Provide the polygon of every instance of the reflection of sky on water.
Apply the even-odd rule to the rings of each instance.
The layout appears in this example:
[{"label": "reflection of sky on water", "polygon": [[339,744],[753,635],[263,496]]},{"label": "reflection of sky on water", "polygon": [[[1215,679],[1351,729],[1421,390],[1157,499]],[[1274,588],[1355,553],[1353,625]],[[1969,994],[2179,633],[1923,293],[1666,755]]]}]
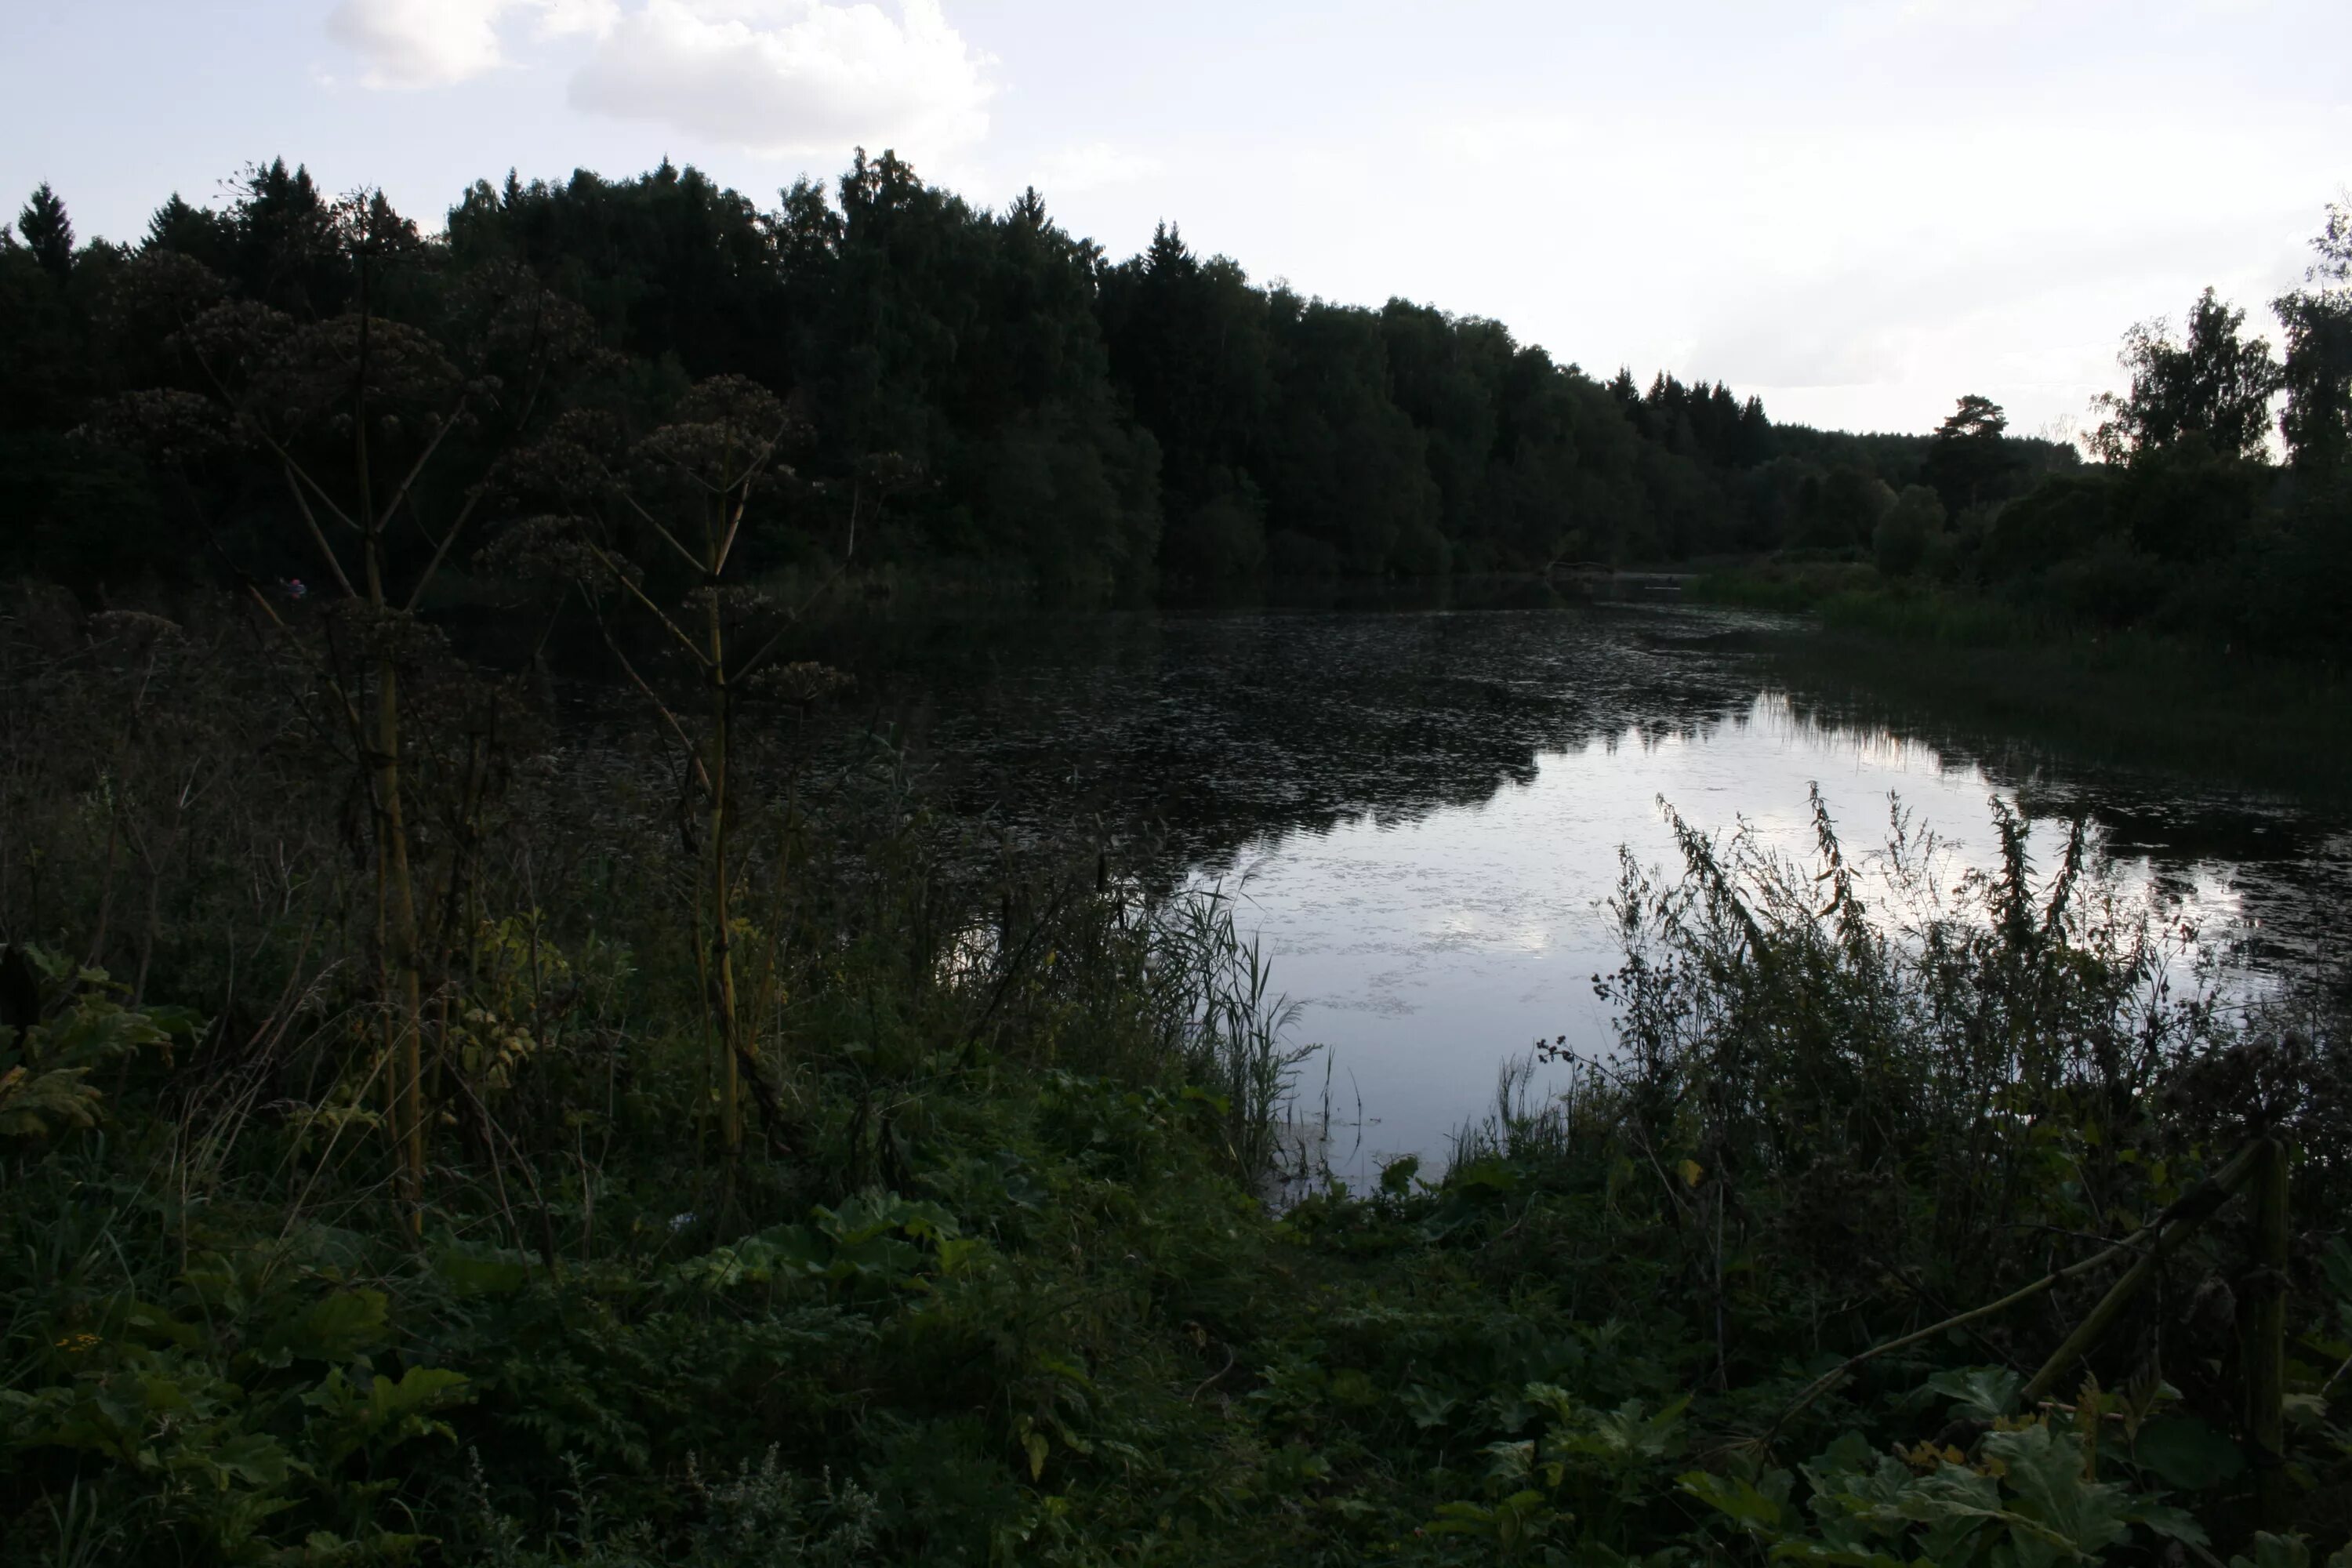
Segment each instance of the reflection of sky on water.
[{"label": "reflection of sky on water", "polygon": [[[1807,792],[1816,782],[1852,855],[1885,841],[1891,792],[1952,849],[1953,871],[1992,865],[1998,852],[1989,801],[2016,798],[1970,763],[1947,768],[1933,747],[1886,733],[1839,730],[1808,721],[1779,697],[1759,696],[1747,714],[1705,731],[1646,738],[1631,731],[1538,758],[1532,780],[1505,784],[1480,805],[1440,807],[1408,822],[1362,817],[1262,839],[1237,857],[1247,926],[1261,931],[1280,987],[1304,1003],[1297,1036],[1329,1047],[1335,1120],[1363,1119],[1360,1141],[1342,1131],[1332,1152],[1342,1175],[1360,1181],[1384,1157],[1411,1152],[1442,1159],[1450,1133],[1491,1108],[1497,1068],[1538,1039],[1565,1036],[1575,1049],[1604,1052],[1612,1038],[1610,1007],[1593,994],[1591,976],[1615,969],[1619,957],[1606,901],[1618,882],[1617,846],[1630,846],[1644,864],[1676,863],[1660,798],[1703,831],[1730,831],[1742,817],[1767,847],[1805,859],[1814,849]],[[2210,934],[2233,927],[2240,900],[2224,868],[2201,865],[2158,898]],[[2044,817],[2031,832],[2037,867],[2051,866],[2063,847],[2066,823]],[[2130,892],[2153,891],[2147,860],[2134,857],[2112,867]],[[2187,957],[2176,963],[2175,988],[2192,983]],[[1320,1062],[1309,1089],[1321,1096]]]},{"label": "reflection of sky on water", "polygon": [[[2273,973],[2339,950],[2352,895],[2352,839],[2341,809],[2239,791],[2209,781],[2092,765],[2011,736],[1958,730],[1933,710],[1830,696],[1767,665],[1790,622],[1707,610],[1498,607],[904,617],[804,651],[857,670],[866,721],[889,724],[956,812],[1028,842],[1099,832],[1122,853],[1146,847],[1162,871],[1242,887],[1281,989],[1307,1003],[1297,1037],[1328,1043],[1334,1113],[1370,1122],[1343,1175],[1360,1175],[1375,1152],[1444,1153],[1449,1133],[1491,1106],[1496,1070],[1541,1035],[1592,1050],[1610,1041],[1610,1016],[1591,982],[1618,963],[1603,901],[1614,888],[1621,843],[1654,865],[1673,851],[1658,799],[1711,832],[1744,817],[1774,847],[1811,855],[1807,786],[1818,781],[1850,853],[1885,843],[1890,791],[1970,864],[1987,864],[1998,845],[1988,801],[1997,794],[2029,816],[2037,864],[2050,865],[2074,816],[2087,816],[2124,885],[2229,945],[2239,973]],[[2177,994],[2195,949],[2174,963]]]}]

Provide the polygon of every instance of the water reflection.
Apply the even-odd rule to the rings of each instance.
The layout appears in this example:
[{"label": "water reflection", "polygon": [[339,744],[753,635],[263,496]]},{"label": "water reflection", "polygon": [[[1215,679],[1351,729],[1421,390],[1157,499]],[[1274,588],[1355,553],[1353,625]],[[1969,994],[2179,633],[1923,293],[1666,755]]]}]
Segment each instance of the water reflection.
[{"label": "water reflection", "polygon": [[1770,842],[1801,853],[1812,841],[1807,792],[1816,783],[1852,844],[1883,840],[1890,793],[1956,846],[1959,863],[1985,864],[1994,842],[1987,802],[1997,795],[2030,816],[2045,857],[2078,813],[2095,824],[2116,872],[2199,931],[2202,949],[2228,940],[2242,973],[2273,973],[2330,947],[2352,879],[2352,834],[2329,810],[2191,780],[2077,765],[2060,753],[1948,728],[1935,713],[1868,714],[1782,682],[1760,651],[1785,624],[1703,610],[1570,609],[1028,616],[885,625],[834,656],[857,667],[871,719],[895,724],[956,807],[1022,836],[1055,837],[1088,822],[1114,839],[1159,824],[1168,875],[1221,881],[1243,894],[1284,989],[1305,1002],[1300,1033],[1328,1045],[1336,1110],[1364,1126],[1338,1148],[1358,1176],[1391,1153],[1444,1154],[1448,1134],[1491,1102],[1497,1068],[1539,1036],[1597,1047],[1611,1029],[1591,980],[1617,961],[1603,900],[1615,884],[1619,845],[1653,862],[1671,854],[1661,799],[1705,829],[1747,821]]}]

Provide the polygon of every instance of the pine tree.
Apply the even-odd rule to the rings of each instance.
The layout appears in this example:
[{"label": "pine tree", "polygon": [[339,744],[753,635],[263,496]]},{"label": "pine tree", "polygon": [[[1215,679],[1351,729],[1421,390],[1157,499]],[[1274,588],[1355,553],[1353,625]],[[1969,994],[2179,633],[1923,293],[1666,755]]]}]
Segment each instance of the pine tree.
[{"label": "pine tree", "polygon": [[151,216],[142,248],[162,248],[187,256],[217,271],[225,271],[234,257],[235,227],[225,216],[207,208],[194,206],[175,193]]},{"label": "pine tree", "polygon": [[1994,489],[2015,464],[2003,438],[2007,425],[2005,411],[1989,398],[1973,394],[1965,395],[1930,439],[1926,466],[1927,476],[1948,508],[1960,510],[1994,499]]},{"label": "pine tree", "polygon": [[16,219],[16,226],[37,263],[53,278],[61,283],[71,274],[76,239],[64,204],[45,181],[34,192]]}]

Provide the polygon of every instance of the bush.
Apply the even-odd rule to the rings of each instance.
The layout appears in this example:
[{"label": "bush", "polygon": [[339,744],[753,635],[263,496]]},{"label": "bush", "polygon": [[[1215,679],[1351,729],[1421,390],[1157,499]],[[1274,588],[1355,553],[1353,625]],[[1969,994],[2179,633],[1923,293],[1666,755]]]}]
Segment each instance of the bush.
[{"label": "bush", "polygon": [[1986,574],[1996,580],[2012,579],[2046,569],[2059,561],[2088,553],[2116,530],[2116,485],[2111,476],[2104,474],[2053,476],[2027,494],[2002,505],[1988,529],[1984,558]]},{"label": "bush", "polygon": [[1931,489],[1917,485],[1907,487],[1878,522],[1872,537],[1874,557],[1880,571],[1889,576],[1908,576],[1919,570],[1942,537],[1946,516],[1942,501]]}]

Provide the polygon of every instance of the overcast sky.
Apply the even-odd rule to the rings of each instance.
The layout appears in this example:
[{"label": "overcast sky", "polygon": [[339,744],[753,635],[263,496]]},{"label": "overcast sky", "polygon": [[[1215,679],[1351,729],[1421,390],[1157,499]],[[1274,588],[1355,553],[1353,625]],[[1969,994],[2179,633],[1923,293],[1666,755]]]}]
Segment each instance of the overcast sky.
[{"label": "overcast sky", "polygon": [[1856,428],[1927,429],[1970,390],[2005,404],[2018,430],[2045,429],[2115,381],[2114,349],[2128,323],[2183,310],[2210,282],[2273,330],[2265,301],[2300,276],[2324,207],[2352,184],[2352,6],[2340,0],[1879,0],[1860,5],[1533,0],[1123,3],[1107,0],[13,0],[0,10],[0,56],[13,62],[0,111],[0,195],[53,182],[85,237],[131,237],[171,191],[207,201],[243,163],[284,154],[335,190],[376,184],[429,227],[472,178],[638,173],[668,154],[769,203],[796,174],[837,175],[855,144],[895,148],[929,178],[994,205],[1034,182],[1063,225],[1124,257],[1166,217],[1193,244],[1312,295],[1373,304],[1393,294],[1493,318],[1594,373],[1664,368],[1762,394],[1775,416]]}]

